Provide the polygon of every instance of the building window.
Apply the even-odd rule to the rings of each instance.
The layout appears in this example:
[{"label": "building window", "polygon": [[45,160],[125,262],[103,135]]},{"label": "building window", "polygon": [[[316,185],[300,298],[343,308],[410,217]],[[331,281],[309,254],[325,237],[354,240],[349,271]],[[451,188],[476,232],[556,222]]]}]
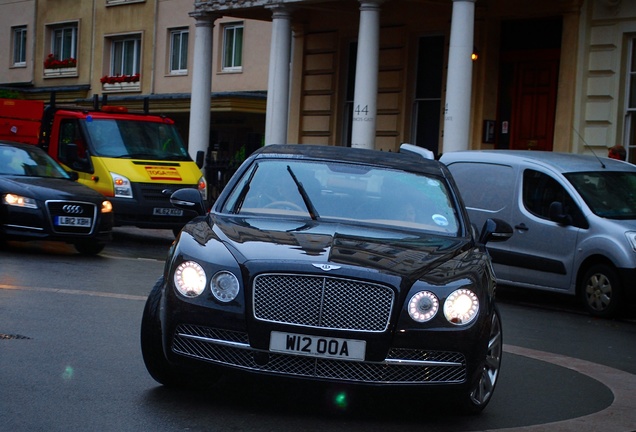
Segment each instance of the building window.
[{"label": "building window", "polygon": [[243,24],[234,24],[232,25],[226,25],[223,29],[223,71],[240,71],[242,68],[242,58],[243,36]]},{"label": "building window", "polygon": [[77,41],[78,29],[76,24],[54,27],[51,34],[51,53],[56,60],[77,59]]},{"label": "building window", "polygon": [[186,29],[175,29],[170,31],[170,74],[186,74],[188,69],[187,65],[188,59],[188,47],[189,31]]},{"label": "building window", "polygon": [[21,26],[19,27],[15,27],[12,29],[13,45],[13,55],[12,62],[13,66],[19,67],[26,66],[26,54],[27,32],[27,26]]},{"label": "building window", "polygon": [[111,46],[110,76],[132,76],[140,74],[141,36],[128,36],[130,37],[114,39],[113,38]]},{"label": "building window", "polygon": [[624,145],[627,151],[627,160],[632,163],[636,163],[636,38],[632,38],[630,42],[630,52],[628,60],[627,82],[626,89],[627,93],[626,102],[626,116],[625,133],[626,141]]}]

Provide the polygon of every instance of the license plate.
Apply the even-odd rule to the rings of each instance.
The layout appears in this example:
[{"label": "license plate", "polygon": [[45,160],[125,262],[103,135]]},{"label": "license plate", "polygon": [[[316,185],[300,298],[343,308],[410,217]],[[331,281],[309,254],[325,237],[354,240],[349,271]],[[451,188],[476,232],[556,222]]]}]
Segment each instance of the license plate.
[{"label": "license plate", "polygon": [[164,216],[181,216],[183,215],[183,211],[182,209],[172,208],[154,208],[153,211],[153,215]]},{"label": "license plate", "polygon": [[90,227],[92,222],[92,218],[81,217],[59,216],[55,218],[55,226],[71,226],[86,227]]},{"label": "license plate", "polygon": [[272,331],[270,338],[270,350],[274,352],[319,357],[349,360],[364,360],[367,341],[297,334]]}]

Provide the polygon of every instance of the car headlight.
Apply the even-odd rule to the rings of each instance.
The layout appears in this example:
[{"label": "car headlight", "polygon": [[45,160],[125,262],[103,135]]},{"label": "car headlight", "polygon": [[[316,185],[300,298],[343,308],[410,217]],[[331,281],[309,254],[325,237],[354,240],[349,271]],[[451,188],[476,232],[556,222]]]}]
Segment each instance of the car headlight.
[{"label": "car headlight", "polygon": [[27,208],[37,208],[37,203],[35,199],[14,194],[8,193],[3,196],[3,203],[7,205],[20,207]]},{"label": "car headlight", "polygon": [[439,300],[432,292],[426,291],[420,291],[413,295],[409,301],[408,306],[408,311],[409,315],[414,321],[422,323],[431,320],[437,313],[439,309]]},{"label": "car headlight", "polygon": [[625,232],[625,234],[629,243],[634,251],[636,251],[636,232],[632,231],[627,231],[629,232]]},{"label": "car headlight", "polygon": [[206,284],[206,275],[204,269],[197,263],[193,261],[185,261],[177,266],[174,275],[174,284],[179,293],[186,297],[191,298],[199,296],[205,290]]},{"label": "car headlight", "polygon": [[132,189],[131,182],[124,176],[111,172],[110,174],[112,178],[114,187],[114,196],[120,198],[133,198],[133,194]]},{"label": "car headlight", "polygon": [[479,301],[475,293],[468,289],[458,289],[450,294],[446,300],[443,309],[444,315],[449,322],[456,325],[464,325],[473,321],[478,314],[479,308]]},{"label": "car headlight", "polygon": [[113,209],[111,201],[105,200],[102,202],[101,209],[101,213],[108,213],[112,212]]},{"label": "car headlight", "polygon": [[218,271],[212,278],[210,284],[211,291],[215,298],[221,302],[229,302],[235,299],[239,292],[239,282],[237,278],[233,273],[226,271]]}]

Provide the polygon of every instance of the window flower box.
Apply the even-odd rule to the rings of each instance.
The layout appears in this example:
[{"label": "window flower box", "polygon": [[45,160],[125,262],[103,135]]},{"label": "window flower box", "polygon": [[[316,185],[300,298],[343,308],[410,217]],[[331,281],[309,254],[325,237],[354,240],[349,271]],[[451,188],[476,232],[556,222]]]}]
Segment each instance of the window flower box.
[{"label": "window flower box", "polygon": [[44,77],[48,78],[61,77],[77,76],[77,67],[68,67],[66,68],[44,68]]},{"label": "window flower box", "polygon": [[140,74],[133,75],[104,76],[99,80],[102,84],[102,90],[106,92],[125,92],[140,91]]},{"label": "window flower box", "polygon": [[77,60],[74,58],[70,58],[59,60],[55,58],[54,54],[49,54],[44,62],[44,77],[62,77],[77,76]]}]

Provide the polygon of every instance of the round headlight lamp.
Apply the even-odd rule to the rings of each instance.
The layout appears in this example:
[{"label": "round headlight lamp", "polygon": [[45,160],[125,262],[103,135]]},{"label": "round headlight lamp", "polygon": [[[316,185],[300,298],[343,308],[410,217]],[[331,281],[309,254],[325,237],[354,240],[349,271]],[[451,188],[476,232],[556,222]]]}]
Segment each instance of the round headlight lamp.
[{"label": "round headlight lamp", "polygon": [[204,269],[197,263],[193,261],[185,261],[177,266],[174,275],[174,284],[179,293],[186,297],[191,298],[199,296],[205,289],[206,285],[206,275]]},{"label": "round headlight lamp", "polygon": [[221,302],[227,303],[235,299],[239,292],[239,282],[237,278],[233,273],[226,271],[218,271],[212,278],[210,284],[211,291],[215,298]]},{"label": "round headlight lamp", "polygon": [[420,291],[413,295],[409,301],[408,306],[408,311],[409,315],[414,321],[422,323],[431,320],[437,313],[439,309],[439,300],[432,292],[426,291]]},{"label": "round headlight lamp", "polygon": [[475,293],[468,289],[460,289],[451,293],[445,301],[443,311],[446,318],[450,323],[457,325],[464,325],[473,321],[478,314],[479,308],[479,301]]}]

